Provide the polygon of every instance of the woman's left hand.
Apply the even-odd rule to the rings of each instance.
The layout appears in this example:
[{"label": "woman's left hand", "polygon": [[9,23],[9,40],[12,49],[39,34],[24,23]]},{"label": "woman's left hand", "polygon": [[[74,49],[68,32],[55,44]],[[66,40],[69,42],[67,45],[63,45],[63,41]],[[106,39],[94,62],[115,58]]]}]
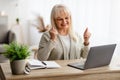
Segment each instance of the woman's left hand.
[{"label": "woman's left hand", "polygon": [[88,45],[89,43],[89,39],[91,35],[91,34],[88,30],[88,28],[86,28],[86,29],[83,36],[84,36],[84,45]]}]

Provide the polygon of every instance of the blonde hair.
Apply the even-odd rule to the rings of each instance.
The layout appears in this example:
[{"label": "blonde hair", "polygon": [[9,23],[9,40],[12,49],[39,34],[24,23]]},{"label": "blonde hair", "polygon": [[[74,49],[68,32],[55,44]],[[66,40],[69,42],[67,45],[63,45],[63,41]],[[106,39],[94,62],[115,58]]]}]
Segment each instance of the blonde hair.
[{"label": "blonde hair", "polygon": [[67,7],[65,5],[61,4],[59,4],[55,5],[52,9],[51,16],[51,26],[57,29],[56,22],[55,24],[55,19],[61,15],[61,12],[64,12],[65,14],[70,16],[70,26],[68,32],[68,33],[73,40],[76,41],[77,41],[77,37],[74,32],[73,29],[72,24],[72,20],[71,13]]}]

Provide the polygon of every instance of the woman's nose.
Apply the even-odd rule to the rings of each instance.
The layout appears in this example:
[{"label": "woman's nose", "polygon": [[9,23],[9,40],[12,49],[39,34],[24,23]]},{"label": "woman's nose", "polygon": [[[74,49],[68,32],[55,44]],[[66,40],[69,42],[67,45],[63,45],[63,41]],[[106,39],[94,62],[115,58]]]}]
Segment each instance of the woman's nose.
[{"label": "woman's nose", "polygon": [[63,23],[66,24],[67,23],[66,19],[63,19]]}]

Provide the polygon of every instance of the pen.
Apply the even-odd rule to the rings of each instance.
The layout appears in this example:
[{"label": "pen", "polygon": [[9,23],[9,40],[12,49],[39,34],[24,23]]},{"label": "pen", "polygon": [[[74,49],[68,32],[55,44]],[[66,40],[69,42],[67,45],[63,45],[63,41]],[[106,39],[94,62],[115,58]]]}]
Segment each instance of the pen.
[{"label": "pen", "polygon": [[48,65],[43,61],[41,62],[45,65]]}]

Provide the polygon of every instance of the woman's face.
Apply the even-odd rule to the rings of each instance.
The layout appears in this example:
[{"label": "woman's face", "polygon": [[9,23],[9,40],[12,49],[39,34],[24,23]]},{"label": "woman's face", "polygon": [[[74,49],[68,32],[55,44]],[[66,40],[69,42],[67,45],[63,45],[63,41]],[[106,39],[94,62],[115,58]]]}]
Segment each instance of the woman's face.
[{"label": "woman's face", "polygon": [[66,13],[60,13],[60,17],[59,15],[55,20],[56,25],[58,30],[60,30],[64,29],[68,30],[68,29],[70,25],[70,16],[65,14]]}]

